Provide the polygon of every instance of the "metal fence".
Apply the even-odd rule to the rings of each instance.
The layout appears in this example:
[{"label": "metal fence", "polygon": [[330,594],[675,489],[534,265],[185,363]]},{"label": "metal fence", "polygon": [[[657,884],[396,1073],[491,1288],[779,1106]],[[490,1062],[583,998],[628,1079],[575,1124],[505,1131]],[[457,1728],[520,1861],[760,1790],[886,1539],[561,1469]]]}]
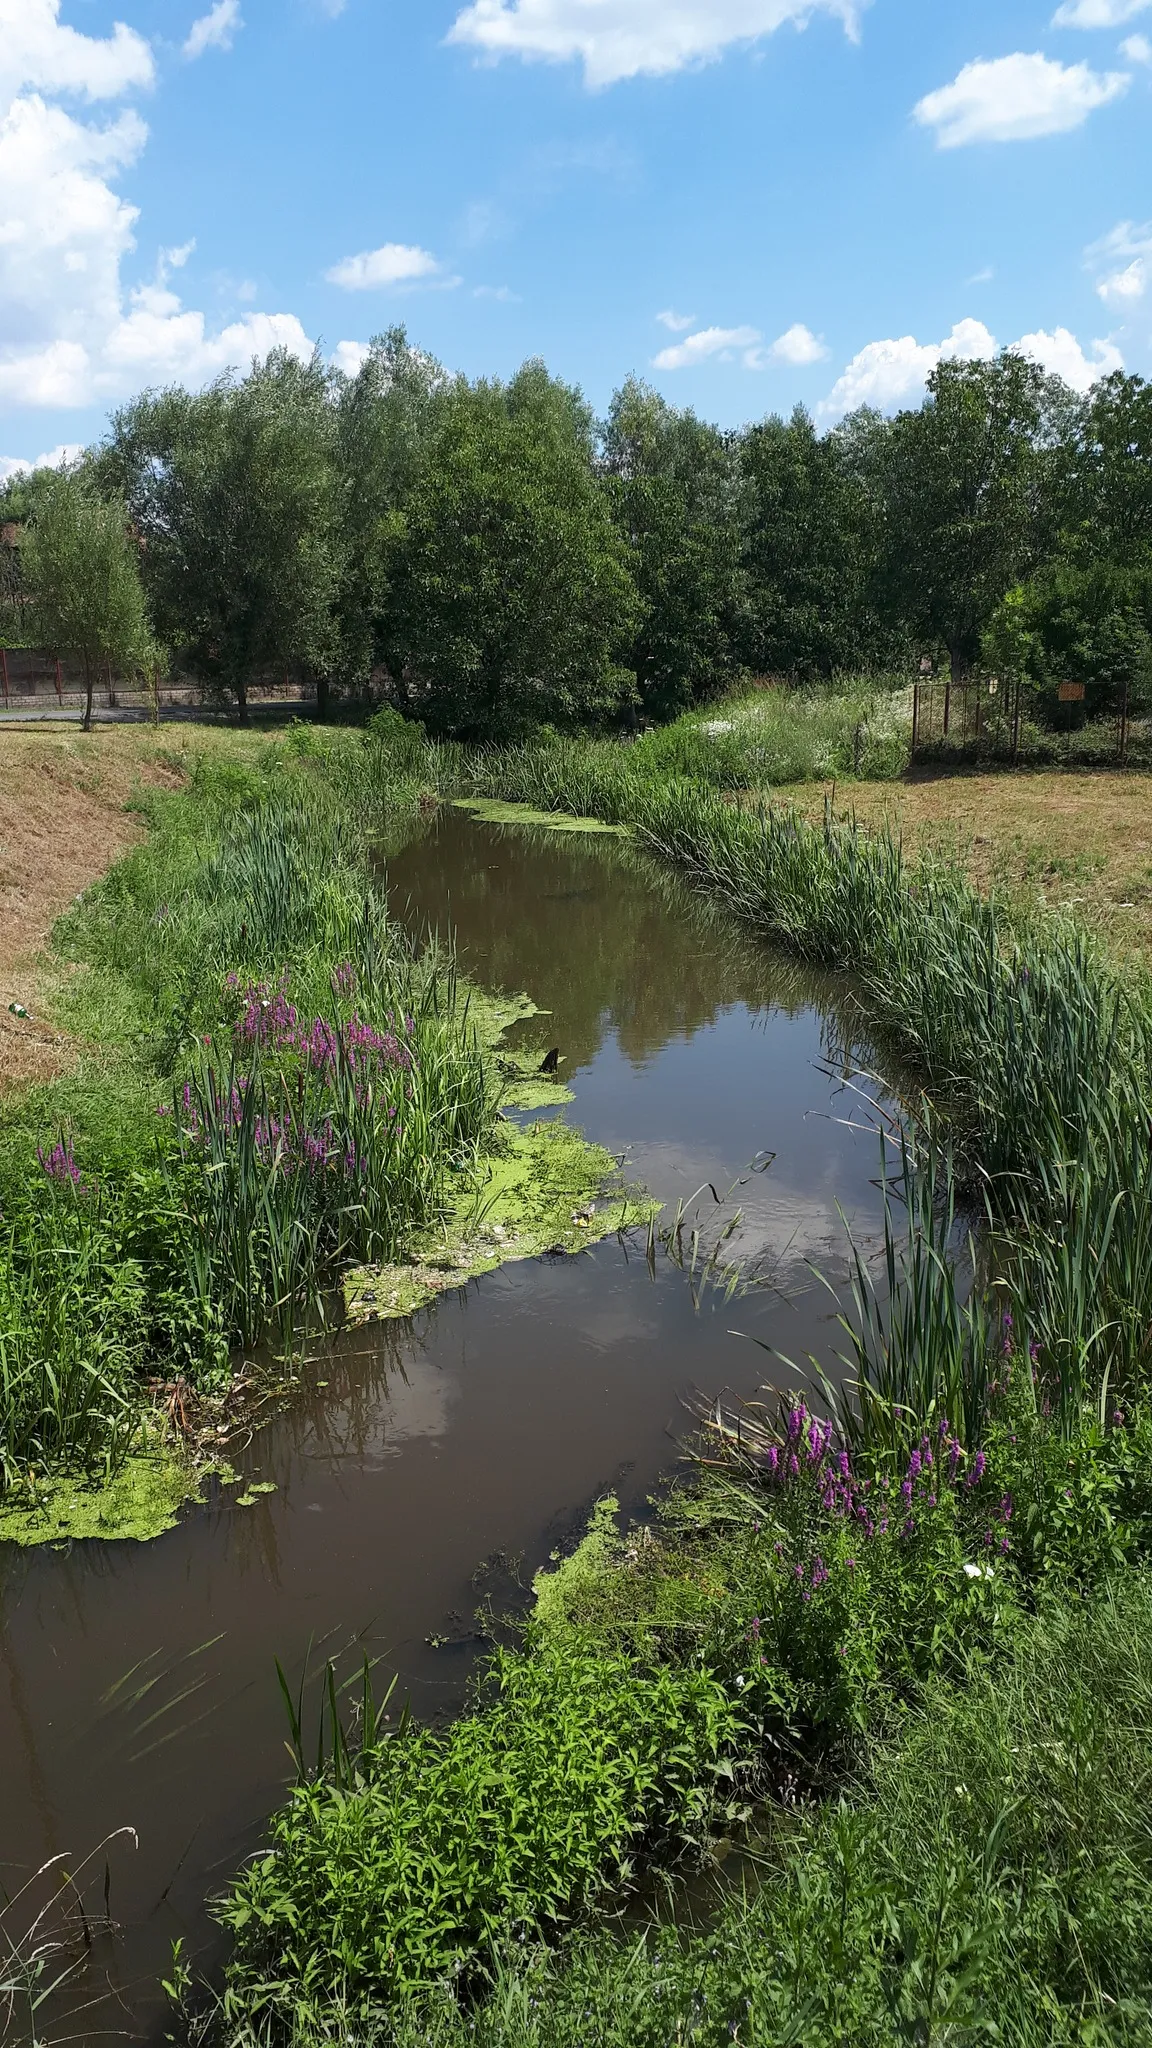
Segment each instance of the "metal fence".
[{"label": "metal fence", "polygon": [[1040,693],[1020,678],[970,677],[960,680],[920,674],[913,687],[912,758],[945,753],[1019,760],[1026,745],[1033,749],[1040,714],[1045,749],[1078,753],[1090,738],[1093,757],[1125,765],[1129,758],[1135,723],[1128,679],[1087,689],[1082,683],[1061,682]]},{"label": "metal fence", "polygon": [[[87,683],[82,662],[43,650],[0,646],[0,708],[36,711],[46,708],[75,709],[86,704]],[[147,709],[200,705],[204,695],[195,680],[177,675],[161,680],[154,690],[144,685],[138,676],[120,677],[105,663],[93,677],[95,705],[112,709]],[[250,703],[313,704],[316,692],[291,677],[274,679],[262,677],[253,680],[248,693]]]}]

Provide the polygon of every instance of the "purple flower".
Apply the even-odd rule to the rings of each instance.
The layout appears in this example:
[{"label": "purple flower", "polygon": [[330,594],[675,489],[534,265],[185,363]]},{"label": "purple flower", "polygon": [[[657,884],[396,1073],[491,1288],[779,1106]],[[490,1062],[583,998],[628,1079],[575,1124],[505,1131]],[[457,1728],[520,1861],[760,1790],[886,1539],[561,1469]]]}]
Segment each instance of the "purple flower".
[{"label": "purple flower", "polygon": [[70,1185],[79,1191],[84,1192],[79,1168],[74,1158],[69,1144],[61,1137],[50,1152],[46,1153],[42,1147],[37,1146],[36,1155],[42,1170],[49,1179],[61,1185]]}]

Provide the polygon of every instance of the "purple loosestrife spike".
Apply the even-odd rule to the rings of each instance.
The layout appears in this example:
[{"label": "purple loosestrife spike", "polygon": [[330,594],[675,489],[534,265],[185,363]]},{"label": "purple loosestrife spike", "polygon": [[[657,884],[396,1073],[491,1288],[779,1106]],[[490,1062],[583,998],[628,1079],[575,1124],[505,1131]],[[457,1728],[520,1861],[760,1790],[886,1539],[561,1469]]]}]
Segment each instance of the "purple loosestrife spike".
[{"label": "purple loosestrife spike", "polygon": [[49,1179],[60,1184],[69,1184],[78,1189],[82,1188],[80,1172],[69,1146],[64,1140],[59,1140],[50,1152],[46,1154],[42,1147],[37,1146],[36,1155],[42,1170]]},{"label": "purple loosestrife spike", "polygon": [[788,1473],[789,1477],[794,1478],[798,1477],[800,1468],[795,1452],[790,1452],[788,1459]]},{"label": "purple loosestrife spike", "polygon": [[921,1470],[921,1457],[919,1451],[913,1450],[910,1456],[908,1468],[908,1474],[909,1480],[914,1480],[920,1476]]}]

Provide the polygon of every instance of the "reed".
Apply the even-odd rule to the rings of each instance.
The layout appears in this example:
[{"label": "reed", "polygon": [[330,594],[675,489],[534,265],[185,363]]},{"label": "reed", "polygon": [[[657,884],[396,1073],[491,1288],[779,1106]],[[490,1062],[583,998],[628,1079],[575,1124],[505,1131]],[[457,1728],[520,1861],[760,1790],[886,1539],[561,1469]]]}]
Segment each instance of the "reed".
[{"label": "reed", "polygon": [[[821,826],[764,802],[734,801],[679,774],[645,771],[640,747],[561,741],[481,757],[471,773],[473,786],[544,808],[577,810],[631,826],[641,842],[773,941],[811,962],[851,975],[864,1022],[950,1125],[956,1172],[989,1218],[999,1276],[1038,1351],[1044,1396],[1069,1413],[1085,1400],[1100,1412],[1145,1380],[1152,1337],[1152,1004],[1145,982],[1116,970],[1086,933],[1069,923],[1028,918],[995,897],[982,899],[954,864],[930,857],[911,863],[891,830],[867,834],[828,807]],[[863,1387],[873,1383],[899,1404],[923,1401],[958,1376],[961,1351],[969,1401],[978,1401],[976,1306],[963,1311],[948,1298],[947,1262],[917,1194],[912,1239],[899,1259],[890,1232],[885,1255],[898,1291],[892,1326],[881,1332],[871,1274],[855,1261],[856,1327]],[[937,1184],[929,1203],[953,1204],[952,1192]],[[993,1305],[979,1310],[991,1330]]]}]

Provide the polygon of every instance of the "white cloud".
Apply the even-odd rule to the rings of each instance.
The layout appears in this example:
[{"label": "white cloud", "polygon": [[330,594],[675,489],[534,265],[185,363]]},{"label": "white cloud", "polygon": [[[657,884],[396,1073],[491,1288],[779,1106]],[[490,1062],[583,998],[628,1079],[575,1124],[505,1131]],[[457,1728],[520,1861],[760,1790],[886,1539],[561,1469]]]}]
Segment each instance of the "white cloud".
[{"label": "white cloud", "polygon": [[521,296],[506,286],[479,285],[473,288],[472,297],[484,299],[500,303],[513,304],[522,303]]},{"label": "white cloud", "polygon": [[347,290],[366,290],[413,283],[439,275],[440,265],[436,258],[422,248],[396,243],[387,243],[378,248],[343,259],[324,273],[327,281]]},{"label": "white cloud", "polygon": [[134,249],[137,209],[115,191],[113,180],[136,161],[148,136],[144,123],[130,107],[104,123],[80,120],[54,101],[64,93],[109,100],[150,85],[154,74],[148,45],[121,24],[108,37],[88,37],[59,24],[56,0],[0,0],[0,306],[0,397],[11,404],[77,406],[121,397],[140,385],[172,378],[196,382],[280,344],[306,356],[312,346],[294,314],[254,314],[210,333],[203,313],[187,310],[169,287],[169,275],[187,261],[192,244],[161,252],[153,282],[126,291],[121,268]]},{"label": "white cloud", "polygon": [[992,267],[988,266],[975,273],[966,281],[969,286],[976,286],[989,283],[994,280],[995,272]]},{"label": "white cloud", "polygon": [[1132,63],[1144,66],[1152,66],[1152,42],[1141,33],[1127,38],[1120,45],[1122,54]]},{"label": "white cloud", "polygon": [[979,142],[1024,140],[1074,130],[1095,110],[1123,94],[1131,81],[1126,73],[1094,73],[1085,62],[1066,66],[1039,53],[1018,53],[991,61],[978,60],[965,66],[952,83],[926,95],[914,108],[914,119],[936,131],[937,145],[943,149]]},{"label": "white cloud", "polygon": [[660,312],[655,316],[658,323],[674,333],[683,332],[691,328],[694,322],[695,316],[686,316],[678,313],[673,309],[669,308]]},{"label": "white cloud", "polygon": [[74,461],[83,453],[83,444],[61,443],[51,450],[40,455],[33,460],[17,457],[0,457],[0,484],[8,483],[16,475],[28,473],[32,470],[46,467],[57,468]]},{"label": "white cloud", "polygon": [[1085,254],[1088,269],[1101,273],[1095,287],[1097,293],[1107,306],[1122,310],[1139,301],[1152,283],[1152,221],[1139,224],[1123,220],[1102,239],[1089,247]]},{"label": "white cloud", "polygon": [[130,90],[148,88],[154,81],[153,59],[146,41],[122,23],[116,24],[110,37],[89,37],[58,22],[60,0],[0,0],[0,108],[5,108],[23,90],[76,93],[91,100],[116,98]]},{"label": "white cloud", "polygon": [[769,356],[774,362],[796,366],[807,366],[826,359],[829,352],[823,341],[812,333],[804,324],[796,323],[777,338],[768,351]]},{"label": "white cloud", "polygon": [[186,60],[195,60],[211,49],[226,51],[231,48],[236,33],[243,25],[238,0],[218,0],[208,13],[194,21],[181,52]]},{"label": "white cloud", "polygon": [[761,340],[760,331],[746,325],[729,329],[713,326],[688,336],[684,341],[661,350],[653,359],[654,368],[668,371],[692,367],[716,355],[722,360],[729,359],[735,350],[753,350]]},{"label": "white cloud", "polygon": [[[997,352],[997,341],[984,323],[969,318],[958,323],[942,343],[921,344],[912,336],[871,342],[854,357],[817,410],[822,419],[837,419],[865,404],[888,411],[919,402],[930,374],[941,360],[991,360]],[[1026,336],[1011,346],[1036,360],[1047,372],[1059,374],[1075,389],[1085,392],[1097,379],[1124,365],[1117,349],[1110,341],[1094,340],[1089,356],[1068,329],[1058,328],[1050,334],[1042,330]]]},{"label": "white cloud", "polygon": [[731,44],[749,44],[789,24],[803,29],[816,14],[832,15],[855,38],[866,0],[474,0],[458,16],[446,40],[476,48],[493,60],[509,55],[556,62],[582,59],[586,84],[593,89],[641,74],[665,74],[718,58]]},{"label": "white cloud", "polygon": [[329,359],[330,365],[350,377],[355,377],[365,361],[371,353],[369,345],[351,340],[343,340],[337,344]]},{"label": "white cloud", "polygon": [[919,397],[932,370],[943,357],[964,360],[990,359],[996,353],[996,341],[984,323],[967,319],[957,324],[945,342],[921,344],[912,336],[871,342],[856,354],[818,409],[822,417],[839,417],[864,404],[890,411]]},{"label": "white cloud", "polygon": [[1053,26],[1086,29],[1108,29],[1121,25],[1145,10],[1152,0],[1064,0],[1053,17]]},{"label": "white cloud", "polygon": [[1123,368],[1123,359],[1118,349],[1110,341],[1096,340],[1090,344],[1092,352],[1090,357],[1068,329],[1059,326],[1052,334],[1042,330],[1025,336],[1014,345],[1020,352],[1033,358],[1047,373],[1058,375],[1076,391],[1084,393],[1100,378]]}]

